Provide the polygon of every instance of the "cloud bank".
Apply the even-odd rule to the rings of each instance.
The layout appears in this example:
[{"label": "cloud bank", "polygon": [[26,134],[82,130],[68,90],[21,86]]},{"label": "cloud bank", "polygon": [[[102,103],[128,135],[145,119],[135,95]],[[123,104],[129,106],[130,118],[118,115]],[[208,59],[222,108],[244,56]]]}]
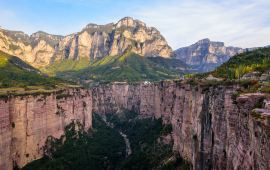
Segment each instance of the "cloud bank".
[{"label": "cloud bank", "polygon": [[130,1],[122,0],[57,0],[10,0],[8,1],[0,1],[0,26],[8,29],[25,31],[29,34],[41,30],[54,34],[60,34],[65,35],[79,31],[89,22],[103,24],[116,21],[125,16],[130,16],[146,22],[148,26],[154,26],[164,35],[170,45],[175,49],[192,44],[201,39],[205,38],[209,38],[214,41],[224,41],[228,46],[251,47],[256,47],[270,45],[270,0],[128,0]]},{"label": "cloud bank", "polygon": [[269,45],[270,43],[270,0],[256,0],[237,1],[233,0],[221,1],[209,1],[201,0],[203,1],[187,0],[160,2],[150,8],[148,7],[143,7],[134,13],[138,18],[143,20],[150,25],[157,27],[167,39],[169,43],[174,49],[191,44],[200,39],[209,38],[212,40],[223,41],[227,44],[242,47],[253,47]]}]

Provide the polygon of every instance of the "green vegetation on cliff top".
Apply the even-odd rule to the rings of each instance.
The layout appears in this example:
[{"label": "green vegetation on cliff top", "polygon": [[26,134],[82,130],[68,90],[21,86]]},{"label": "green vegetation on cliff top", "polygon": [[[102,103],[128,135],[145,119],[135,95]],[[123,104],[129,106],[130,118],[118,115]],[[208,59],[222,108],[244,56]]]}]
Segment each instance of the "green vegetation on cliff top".
[{"label": "green vegetation on cliff top", "polygon": [[[211,72],[200,74],[186,75],[186,83],[193,85],[201,85],[205,87],[213,87],[219,85],[233,85],[237,84],[241,87],[238,91],[238,93],[253,93],[257,92],[270,93],[270,83],[269,79],[270,69],[270,47],[267,48],[261,48],[251,51],[240,54],[233,57],[227,62],[222,65]],[[245,76],[248,78],[243,78]],[[212,75],[213,77],[209,76]]]},{"label": "green vegetation on cliff top", "polygon": [[270,70],[270,48],[262,48],[260,49],[256,49],[256,50],[239,54],[233,57],[227,62],[223,64],[215,70],[209,73],[213,75],[213,76],[218,77],[230,79],[237,79],[241,78],[244,74],[249,73],[255,71],[259,71],[257,72],[263,73]]}]

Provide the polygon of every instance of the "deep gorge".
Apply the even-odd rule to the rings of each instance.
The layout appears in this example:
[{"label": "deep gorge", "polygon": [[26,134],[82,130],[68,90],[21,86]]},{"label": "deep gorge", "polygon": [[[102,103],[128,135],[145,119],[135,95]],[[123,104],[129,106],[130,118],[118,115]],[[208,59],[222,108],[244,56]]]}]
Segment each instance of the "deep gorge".
[{"label": "deep gorge", "polygon": [[[256,93],[250,94],[235,95],[239,86],[237,85],[230,85],[205,86],[185,84],[178,81],[165,81],[158,83],[145,83],[129,85],[124,83],[113,84],[109,85],[101,85],[90,90],[71,90],[62,93],[69,95],[61,95],[57,98],[57,94],[30,96],[25,96],[2,98],[0,102],[0,120],[1,129],[0,138],[0,149],[1,153],[0,158],[0,169],[11,169],[14,164],[20,167],[31,161],[43,157],[42,146],[49,135],[60,137],[63,133],[64,126],[74,119],[80,120],[87,130],[92,124],[92,112],[100,115],[104,115],[113,113],[117,114],[123,110],[128,110],[138,113],[141,118],[149,118],[154,117],[157,119],[161,118],[164,123],[172,125],[173,150],[180,154],[185,160],[192,164],[193,169],[270,169],[270,163],[267,161],[270,156],[269,141],[270,136],[269,125],[269,94]],[[55,114],[59,111],[65,113],[63,114]],[[261,108],[254,111],[260,104]]]}]

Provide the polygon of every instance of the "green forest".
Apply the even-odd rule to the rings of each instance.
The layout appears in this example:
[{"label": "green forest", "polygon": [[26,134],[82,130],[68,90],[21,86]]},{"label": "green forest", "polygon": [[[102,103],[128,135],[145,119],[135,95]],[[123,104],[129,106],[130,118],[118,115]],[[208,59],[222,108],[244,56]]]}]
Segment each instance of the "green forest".
[{"label": "green forest", "polygon": [[[56,170],[84,170],[88,169],[95,170],[131,170],[143,169],[147,170],[154,169],[166,170],[173,169],[180,167],[183,169],[189,169],[188,163],[184,162],[179,156],[174,154],[172,150],[172,144],[163,144],[158,142],[158,138],[162,135],[170,134],[172,129],[171,125],[163,125],[161,119],[151,119],[153,118],[142,119],[138,118],[137,114],[133,112],[124,112],[121,117],[111,113],[107,118],[109,122],[114,124],[114,128],[109,127],[98,114],[94,114],[93,121],[93,129],[91,129],[87,132],[84,131],[82,125],[77,123],[73,123],[66,127],[65,134],[62,138],[58,139],[50,137],[47,140],[45,152],[47,155],[42,159],[34,161],[23,168],[23,170]],[[120,130],[127,134],[131,144],[132,154],[126,157],[124,138],[119,134],[119,130]],[[175,158],[170,161],[166,162],[170,158]],[[76,126],[80,130],[76,131]]]}]

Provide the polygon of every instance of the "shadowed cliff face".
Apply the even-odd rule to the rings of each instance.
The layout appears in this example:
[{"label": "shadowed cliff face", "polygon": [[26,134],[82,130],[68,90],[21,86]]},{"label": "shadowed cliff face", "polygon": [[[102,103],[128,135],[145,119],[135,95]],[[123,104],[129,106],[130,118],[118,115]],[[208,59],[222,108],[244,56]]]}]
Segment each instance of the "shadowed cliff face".
[{"label": "shadowed cliff face", "polygon": [[43,147],[49,135],[57,138],[64,134],[64,128],[73,121],[80,121],[83,125],[85,129],[89,129],[92,125],[92,102],[91,91],[75,89],[71,89],[49,94],[31,95],[14,97],[2,98],[0,100],[0,170],[10,170],[14,166],[22,167],[26,164],[36,159],[43,157],[44,150]]},{"label": "shadowed cliff face", "polygon": [[172,50],[170,46],[167,43],[165,39],[156,28],[146,26],[146,24],[138,20],[128,17],[122,19],[115,24],[112,23],[105,25],[88,24],[81,32],[65,36],[60,36],[48,34],[40,31],[29,36],[23,33],[24,32],[11,31],[0,29],[0,50],[10,54],[18,56],[18,57],[36,67],[43,67],[55,62],[56,61],[68,59],[77,60],[84,58],[91,60],[108,56],[121,55],[128,49],[137,54],[144,56],[159,56],[167,58],[171,56]]},{"label": "shadowed cliff face", "polygon": [[162,117],[163,121],[172,124],[173,128],[174,150],[180,153],[181,156],[193,164],[193,169],[269,169],[270,165],[267,160],[270,156],[269,140],[270,136],[269,125],[269,106],[265,104],[265,109],[260,110],[255,114],[253,110],[262,98],[266,98],[265,102],[270,100],[269,94],[250,94],[242,95],[235,100],[231,99],[237,87],[224,87],[224,86],[205,88],[205,87],[185,85],[175,82],[162,82],[157,84],[146,84],[134,85],[116,84],[109,86],[98,87],[93,89],[93,111],[101,114],[112,113],[116,112],[122,109],[127,109],[137,111],[143,117]]}]

